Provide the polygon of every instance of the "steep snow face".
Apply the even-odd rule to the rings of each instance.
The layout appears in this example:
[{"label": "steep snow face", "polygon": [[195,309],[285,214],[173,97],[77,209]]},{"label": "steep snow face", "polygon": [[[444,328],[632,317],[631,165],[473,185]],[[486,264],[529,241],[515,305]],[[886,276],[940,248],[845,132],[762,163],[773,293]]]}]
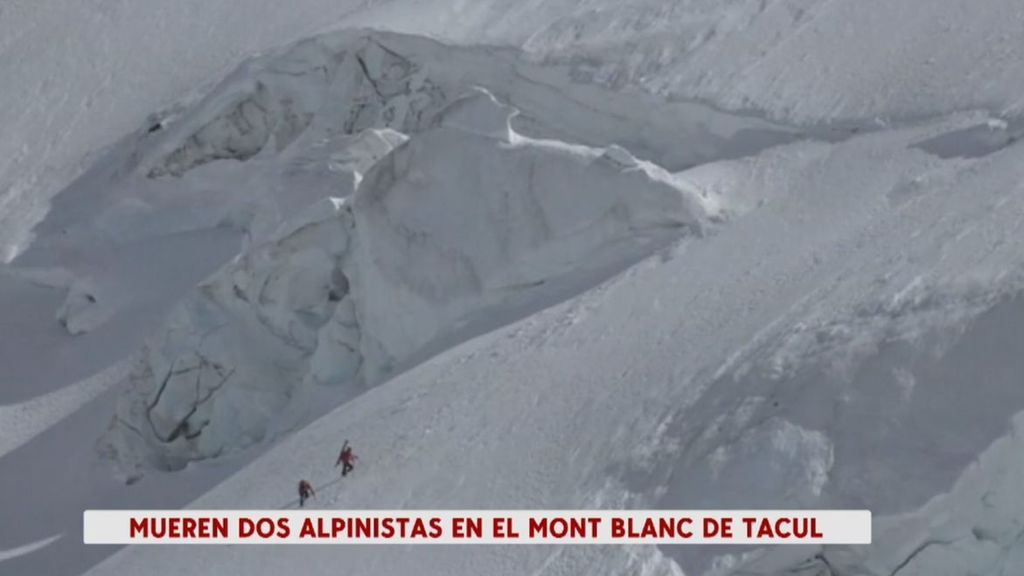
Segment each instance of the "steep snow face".
[{"label": "steep snow face", "polygon": [[179,468],[189,461],[221,455],[263,439],[282,423],[272,416],[308,401],[299,384],[344,386],[336,402],[440,347],[580,290],[682,234],[700,233],[706,217],[701,198],[658,167],[635,159],[622,149],[605,151],[522,137],[509,128],[513,111],[481,88],[453,101],[430,125],[376,164],[365,177],[352,201],[334,200],[319,202],[279,230],[270,241],[251,250],[201,286],[195,296],[176,312],[163,334],[148,346],[132,378],[133,391],[122,404],[107,444],[128,471],[148,462],[164,468]]},{"label": "steep snow face", "polygon": [[[0,93],[0,260],[18,259],[11,278],[0,277],[4,327],[5,404],[3,494],[38,489],[4,508],[20,521],[0,524],[4,569],[49,574],[103,554],[73,538],[79,509],[96,505],[175,506],[210,484],[201,466],[122,491],[91,465],[97,402],[48,435],[46,428],[112,384],[101,369],[123,357],[202,278],[245,249],[175,312],[138,364],[110,441],[132,478],[145,465],[173,468],[269,438],[374,382],[464,338],[572,295],[692,226],[684,215],[735,219],[737,225],[629,269],[610,282],[405,374],[309,428],[196,505],[277,506],[300,474],[324,484],[338,438],[356,438],[366,467],[329,505],[456,506],[733,506],[869,505],[879,511],[877,546],[859,550],[477,550],[343,551],[351,572],[538,573],[704,573],[1019,574],[1019,448],[1019,396],[1021,163],[1017,121],[977,113],[833,145],[807,143],[670,177],[643,160],[677,170],[811,136],[831,140],[962,108],[988,108],[993,116],[1018,114],[1022,89],[1020,9],[1014,0],[993,0],[982,10],[966,0],[829,0],[728,1],[400,0],[371,2],[357,21],[510,48],[454,47],[389,33],[330,34],[254,58],[201,101],[191,100],[157,115],[106,151],[98,151],[157,109],[244,54],[335,20],[355,5],[345,1],[237,2],[10,2],[0,8],[0,67],[11,88]],[[129,551],[98,572],[144,573],[163,563],[185,573],[207,573],[219,565],[255,572],[336,571],[338,550],[200,550],[192,558],[168,549]],[[412,198],[422,186],[439,199],[471,180],[490,186],[471,201],[424,207],[433,219],[460,215],[489,222],[505,208],[545,239],[538,245],[497,224],[482,237],[464,238],[421,218]],[[420,141],[446,145],[455,134],[477,144],[462,154],[512,183],[508,195],[472,164],[464,181],[419,165],[425,159],[456,164]],[[563,212],[569,185],[597,180],[595,209]],[[794,122],[823,122],[827,127],[796,129],[687,102],[694,99]],[[501,107],[479,94],[436,116],[475,84],[523,112],[509,124]],[[551,193],[549,206],[507,165],[533,168]],[[54,202],[27,243],[52,194],[98,153],[99,161]],[[365,177],[381,195],[317,202],[351,195]],[[416,239],[428,267],[402,250],[399,238]],[[384,295],[422,322],[410,331]],[[640,190],[636,197],[602,190],[604,180]],[[701,191],[701,211],[692,211],[686,190]],[[53,318],[39,330],[28,318]]]},{"label": "steep snow face", "polygon": [[[719,113],[705,106],[572,83],[563,70],[533,65],[514,49],[446,46],[432,40],[362,30],[328,34],[255,56],[219,84],[151,116],[109,148],[94,151],[96,162],[51,202],[44,219],[33,229],[34,239],[0,275],[0,322],[11,334],[0,345],[2,408],[10,429],[0,480],[14,493],[28,483],[38,487],[36,499],[59,493],[63,505],[38,514],[41,500],[27,498],[5,504],[3,512],[22,521],[0,525],[0,547],[11,551],[35,540],[51,542],[46,552],[5,559],[5,568],[26,573],[72,574],[108,552],[80,544],[79,510],[109,506],[176,507],[187,502],[269,445],[264,442],[361,392],[373,370],[402,370],[461,340],[568,297],[687,230],[636,204],[626,189],[599,224],[591,211],[575,222],[560,210],[544,217],[582,225],[546,247],[514,245],[506,277],[485,265],[481,288],[460,290],[466,308],[444,302],[443,314],[455,321],[426,328],[415,337],[431,340],[420,347],[414,339],[365,337],[348,303],[332,301],[331,286],[354,288],[356,277],[333,275],[334,241],[286,242],[280,252],[268,249],[309,222],[322,238],[334,233],[342,208],[322,200],[348,197],[381,159],[417,133],[443,129],[485,142],[505,140],[504,161],[465,151],[492,167],[503,162],[539,166],[546,175],[558,161],[589,183],[598,172],[626,187],[643,180],[637,198],[648,198],[648,188],[687,190],[687,183],[666,175],[646,161],[677,169],[716,158],[742,156],[806,134],[762,120]],[[126,463],[122,481],[149,467],[172,468],[250,443],[254,448],[177,472],[154,473],[128,490],[96,461],[95,440],[105,433],[126,360],[139,360],[130,379],[148,387],[174,371],[175,383],[151,409],[157,390],[136,404],[125,398],[123,441],[108,443]],[[436,114],[476,85],[521,112],[508,123],[506,109],[467,99],[465,116]],[[118,85],[127,117],[154,95],[144,73]],[[754,206],[722,203],[722,189],[706,189],[700,203],[711,221],[734,216]],[[203,282],[242,252],[230,273],[252,305],[236,299],[233,283]],[[183,61],[152,69],[152,86],[185,78]],[[599,227],[618,235],[634,217],[643,224],[616,240],[600,238]],[[97,105],[118,102],[105,89],[93,91]],[[132,355],[153,334],[160,348]],[[117,50],[117,35],[95,34]],[[548,174],[545,186],[573,184]],[[528,279],[529,285],[498,285],[514,277]],[[72,477],[62,473],[69,465],[86,472]],[[611,197],[595,187],[600,206]],[[653,202],[671,215],[678,206]],[[516,178],[517,194],[531,189]],[[42,96],[32,106],[55,105]],[[72,132],[93,124],[66,124]],[[0,237],[19,230],[3,226]],[[234,444],[216,438],[218,429]],[[107,142],[105,131],[92,144]]]},{"label": "steep snow face", "polygon": [[[98,156],[97,162],[52,202],[45,219],[34,228],[35,239],[13,262],[19,275],[63,293],[63,302],[44,312],[70,335],[87,336],[98,342],[110,338],[111,348],[88,362],[68,381],[46,375],[46,369],[29,379],[38,394],[87,377],[124,356],[117,346],[134,347],[187,291],[237,253],[241,242],[247,248],[264,243],[284,220],[324,197],[348,197],[373,165],[408,137],[432,126],[438,111],[472,86],[482,86],[521,112],[510,123],[518,133],[534,139],[557,140],[608,149],[605,160],[627,166],[639,157],[676,169],[715,158],[741,156],[807,134],[757,119],[729,116],[699,105],[666,101],[639,93],[617,93],[571,82],[563,70],[530,65],[516,50],[445,46],[428,39],[370,32],[331,33],[268,52],[249,61],[202,98],[163,110]],[[716,219],[748,209],[751,204],[726,206],[714,200],[721,192],[713,189],[703,203]],[[499,110],[476,135],[505,130],[506,119]]]},{"label": "steep snow face", "polygon": [[382,358],[374,364],[392,365],[447,331],[449,326],[469,323],[469,311],[486,303],[486,307],[509,306],[527,292],[566,289],[558,286],[560,277],[598,273],[649,252],[661,240],[699,231],[705,212],[700,198],[660,168],[637,160],[620,149],[603,151],[520,137],[508,128],[508,112],[487,93],[476,92],[453,103],[435,129],[418,136],[374,167],[352,205],[364,219],[357,251],[359,273],[356,283],[366,302],[365,317],[373,317]]},{"label": "steep snow face", "polygon": [[[202,574],[215,566],[268,575],[299,563],[311,574],[333,573],[341,556],[351,574],[426,572],[470,574],[485,566],[490,574],[819,574],[1014,574],[1020,566],[1019,513],[1013,494],[1019,479],[1020,358],[1022,269],[1020,219],[1023,209],[1021,147],[1017,144],[978,158],[940,158],[918,145],[984,121],[968,114],[918,128],[867,135],[837,145],[804,143],[682,174],[696,188],[730,182],[740,199],[762,190],[764,202],[716,233],[668,251],[577,297],[442,354],[361,396],[293,436],[193,506],[287,507],[298,470],[320,487],[321,506],[341,508],[532,507],[866,506],[876,510],[876,544],[868,548],[575,548],[417,547],[383,555],[374,548],[235,549],[206,547],[187,559],[164,547],[127,549],[91,573],[96,575],[124,573],[166,563],[182,574]],[[332,456],[342,438],[353,439],[362,467],[336,487]]]},{"label": "steep snow face", "polygon": [[[144,462],[171,469],[276,435],[271,415],[290,405],[295,411],[274,426],[297,426],[304,408],[291,397],[298,383],[346,385],[325,403],[343,401],[366,383],[421,360],[459,340],[567,296],[710,218],[730,217],[748,208],[737,203],[725,208],[718,190],[698,195],[673,175],[616,145],[600,150],[552,139],[567,138],[586,143],[617,140],[650,156],[684,166],[708,156],[741,154],[750,134],[762,134],[759,147],[797,137],[794,132],[759,120],[734,118],[694,105],[663,102],[567,84],[561,73],[525,64],[515,52],[451,48],[420,38],[362,32],[329,34],[279,49],[249,61],[193,107],[170,110],[122,143],[71,190],[70,198],[105,184],[103,201],[87,205],[63,199],[40,229],[40,240],[18,262],[40,266],[52,261],[51,253],[68,241],[63,230],[70,225],[107,242],[139,242],[156,233],[172,234],[214,227],[242,234],[249,251],[172,315],[171,329],[147,350],[132,379],[136,393],[126,399],[109,445],[133,479]],[[60,319],[71,333],[95,330],[118,316],[117,298],[90,276],[73,277]],[[349,196],[358,186],[363,192],[352,206],[327,203],[298,214],[320,198]],[[465,96],[473,85],[487,86],[521,109],[516,115],[484,88]],[[696,139],[691,147],[677,144],[687,133]],[[245,349],[261,351],[250,363]]]}]

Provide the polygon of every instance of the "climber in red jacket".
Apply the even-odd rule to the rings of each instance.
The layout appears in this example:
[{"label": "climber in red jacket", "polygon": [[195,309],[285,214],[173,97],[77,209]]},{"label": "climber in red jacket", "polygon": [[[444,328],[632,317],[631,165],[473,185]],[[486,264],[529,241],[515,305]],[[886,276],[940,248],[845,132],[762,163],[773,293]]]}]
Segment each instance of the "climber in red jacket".
[{"label": "climber in red jacket", "polygon": [[353,453],[352,449],[347,440],[344,443],[335,466],[342,465],[342,476],[345,476],[354,469],[354,462],[359,458]]}]

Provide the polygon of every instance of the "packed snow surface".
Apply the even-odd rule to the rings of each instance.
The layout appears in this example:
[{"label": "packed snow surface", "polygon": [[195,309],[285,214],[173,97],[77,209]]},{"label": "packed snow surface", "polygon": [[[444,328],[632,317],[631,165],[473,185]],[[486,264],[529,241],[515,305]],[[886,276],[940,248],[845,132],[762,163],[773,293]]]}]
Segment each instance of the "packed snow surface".
[{"label": "packed snow surface", "polygon": [[[1024,76],[1018,2],[879,0],[567,0],[207,2],[11,1],[0,8],[0,122],[0,435],[0,574],[59,574],[95,574],[321,573],[570,574],[1016,575],[1024,572],[1021,505],[1024,343],[1021,110]],[[855,548],[523,547],[300,548],[212,547],[84,548],[80,536],[82,508],[141,507],[288,507],[298,478],[312,479],[326,508],[842,507],[872,509],[876,544]],[[331,465],[345,438],[361,457],[356,473],[340,481]]]}]

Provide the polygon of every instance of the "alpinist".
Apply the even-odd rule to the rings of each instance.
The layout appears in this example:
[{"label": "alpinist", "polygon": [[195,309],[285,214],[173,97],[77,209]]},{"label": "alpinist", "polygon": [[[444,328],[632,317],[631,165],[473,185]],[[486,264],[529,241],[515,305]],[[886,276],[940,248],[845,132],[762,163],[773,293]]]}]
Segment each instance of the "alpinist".
[{"label": "alpinist", "polygon": [[342,476],[345,476],[354,469],[354,462],[359,458],[353,453],[352,449],[347,440],[344,443],[336,463],[336,467],[340,464],[342,467]]},{"label": "alpinist", "polygon": [[304,506],[304,502],[311,497],[315,497],[315,492],[311,483],[306,480],[301,480],[298,487],[299,497],[299,506],[302,507]]}]

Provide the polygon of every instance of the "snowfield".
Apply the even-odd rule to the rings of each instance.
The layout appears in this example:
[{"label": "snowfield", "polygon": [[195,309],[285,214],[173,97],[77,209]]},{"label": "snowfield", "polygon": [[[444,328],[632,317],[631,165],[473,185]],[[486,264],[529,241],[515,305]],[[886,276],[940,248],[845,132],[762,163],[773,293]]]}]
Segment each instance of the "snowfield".
[{"label": "snowfield", "polygon": [[[1004,576],[1022,574],[1024,357],[1024,149],[1020,144],[1024,13],[1015,2],[836,0],[719,1],[419,0],[261,2],[13,2],[0,7],[0,121],[0,415],[0,574],[481,574]],[[86,548],[80,543],[83,508],[286,508],[301,477],[313,481],[323,508],[867,508],[873,511],[875,543],[866,547],[195,547]],[[353,475],[339,480],[333,457],[347,438],[361,458]]]},{"label": "snowfield", "polygon": [[[299,564],[312,573],[333,573],[341,562],[353,573],[464,573],[485,565],[489,573],[744,573],[961,574],[965,565],[988,574],[1012,574],[1020,570],[1016,529],[997,502],[1012,496],[1014,418],[1024,400],[1015,383],[1019,371],[1021,246],[997,230],[1016,231],[1021,212],[1019,150],[1011,148],[980,159],[941,159],[914,148],[916,143],[979,121],[968,115],[918,128],[866,136],[841,144],[799,144],[684,174],[700,189],[703,176],[731,172],[737,189],[761,189],[768,202],[705,238],[688,241],[571,300],[456,348],[355,399],[289,439],[193,505],[202,508],[245,505],[272,508],[290,505],[293,475],[312,477],[321,491],[320,506],[404,508],[511,506],[534,507],[868,507],[875,511],[879,537],[871,549],[768,549],[415,548],[384,556],[374,549],[201,547],[188,559],[164,547],[127,549],[91,573],[130,573],[155,565],[173,565],[176,574],[203,574],[212,566],[269,574]],[[356,439],[363,461],[356,475],[339,483],[332,467],[333,450],[342,438]]]}]

